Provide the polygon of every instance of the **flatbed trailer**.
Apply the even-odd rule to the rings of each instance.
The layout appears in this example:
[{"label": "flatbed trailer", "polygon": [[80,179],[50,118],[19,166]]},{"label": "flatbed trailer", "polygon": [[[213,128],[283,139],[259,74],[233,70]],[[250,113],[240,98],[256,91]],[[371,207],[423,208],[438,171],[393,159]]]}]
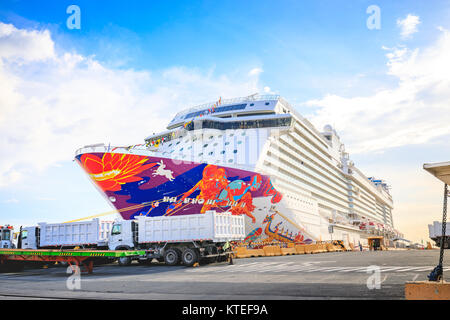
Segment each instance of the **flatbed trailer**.
[{"label": "flatbed trailer", "polygon": [[56,250],[40,249],[36,250],[24,249],[0,249],[0,266],[7,267],[10,265],[16,265],[27,262],[66,262],[71,267],[76,266],[80,268],[80,271],[84,271],[90,274],[93,272],[93,267],[96,260],[107,258],[135,257],[146,255],[146,250],[65,250]]}]

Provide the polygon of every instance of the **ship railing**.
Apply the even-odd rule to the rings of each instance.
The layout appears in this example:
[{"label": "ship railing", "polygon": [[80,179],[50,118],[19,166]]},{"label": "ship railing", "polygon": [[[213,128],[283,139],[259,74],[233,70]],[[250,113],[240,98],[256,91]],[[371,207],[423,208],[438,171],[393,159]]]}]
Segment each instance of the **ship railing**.
[{"label": "ship railing", "polygon": [[148,149],[145,144],[141,144],[126,146],[116,146],[101,144],[95,144],[93,145],[88,145],[78,149],[75,152],[75,156],[78,156],[79,154],[88,152],[93,153],[107,153],[112,152],[119,149],[123,149],[129,151],[134,150],[138,150],[147,151]]},{"label": "ship railing", "polygon": [[[256,94],[248,96],[221,100],[220,106],[221,105],[226,105],[243,102],[250,101],[274,100],[277,100],[281,97],[278,95],[263,95]],[[218,101],[213,101],[215,102],[204,103],[206,104],[198,105],[193,107],[182,111],[176,114],[175,118],[177,118],[188,114],[189,113],[202,110],[209,107],[213,106]]]}]

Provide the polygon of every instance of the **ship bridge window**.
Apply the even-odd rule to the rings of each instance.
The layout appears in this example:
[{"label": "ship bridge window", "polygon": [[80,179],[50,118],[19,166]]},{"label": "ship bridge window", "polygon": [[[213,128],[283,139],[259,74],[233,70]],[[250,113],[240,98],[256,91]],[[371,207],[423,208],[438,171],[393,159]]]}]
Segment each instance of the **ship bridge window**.
[{"label": "ship bridge window", "polygon": [[[221,107],[217,107],[214,109],[214,113],[224,112],[228,111],[239,110],[245,109],[246,105],[247,104],[241,104],[237,105],[233,105]],[[190,113],[185,116],[184,119],[195,117],[200,115],[203,114],[205,115],[211,113],[209,110],[209,109],[199,111]]]},{"label": "ship bridge window", "polygon": [[[283,127],[290,126],[292,117],[282,117],[284,118],[266,119],[249,120],[226,122],[222,122],[211,120],[203,120],[201,124],[201,128],[206,129],[228,130],[245,129],[256,128],[279,127]],[[193,131],[195,126],[191,123],[186,126],[186,130]]]}]

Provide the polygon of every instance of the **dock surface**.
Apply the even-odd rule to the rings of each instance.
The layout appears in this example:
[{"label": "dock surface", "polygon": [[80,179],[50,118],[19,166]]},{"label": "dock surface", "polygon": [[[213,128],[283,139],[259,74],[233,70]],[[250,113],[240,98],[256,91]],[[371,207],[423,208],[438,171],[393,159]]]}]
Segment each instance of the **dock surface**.
[{"label": "dock surface", "polygon": [[[405,299],[404,286],[407,281],[426,280],[426,276],[437,265],[439,250],[407,250],[403,251],[346,252],[238,259],[234,259],[234,264],[220,263],[210,264],[192,268],[181,266],[166,266],[156,262],[149,265],[135,263],[127,267],[121,267],[116,264],[111,264],[96,266],[93,274],[81,274],[79,290],[68,290],[67,285],[68,275],[65,267],[51,267],[47,269],[28,269],[19,273],[0,273],[0,299],[32,298],[37,299],[134,299],[240,300],[293,299]],[[369,277],[373,276],[376,268],[379,272],[380,288],[368,287]],[[444,278],[448,280],[450,276],[450,265],[444,267]],[[448,251],[443,261],[448,261]]]}]

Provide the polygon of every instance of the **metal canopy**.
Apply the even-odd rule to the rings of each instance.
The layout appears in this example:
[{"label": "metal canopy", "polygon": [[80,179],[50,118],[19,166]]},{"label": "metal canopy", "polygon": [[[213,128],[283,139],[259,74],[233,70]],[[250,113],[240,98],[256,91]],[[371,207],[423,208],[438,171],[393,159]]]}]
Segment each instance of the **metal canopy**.
[{"label": "metal canopy", "polygon": [[444,162],[429,164],[425,164],[424,163],[423,168],[427,171],[446,184],[450,185],[450,161],[448,162]]}]

